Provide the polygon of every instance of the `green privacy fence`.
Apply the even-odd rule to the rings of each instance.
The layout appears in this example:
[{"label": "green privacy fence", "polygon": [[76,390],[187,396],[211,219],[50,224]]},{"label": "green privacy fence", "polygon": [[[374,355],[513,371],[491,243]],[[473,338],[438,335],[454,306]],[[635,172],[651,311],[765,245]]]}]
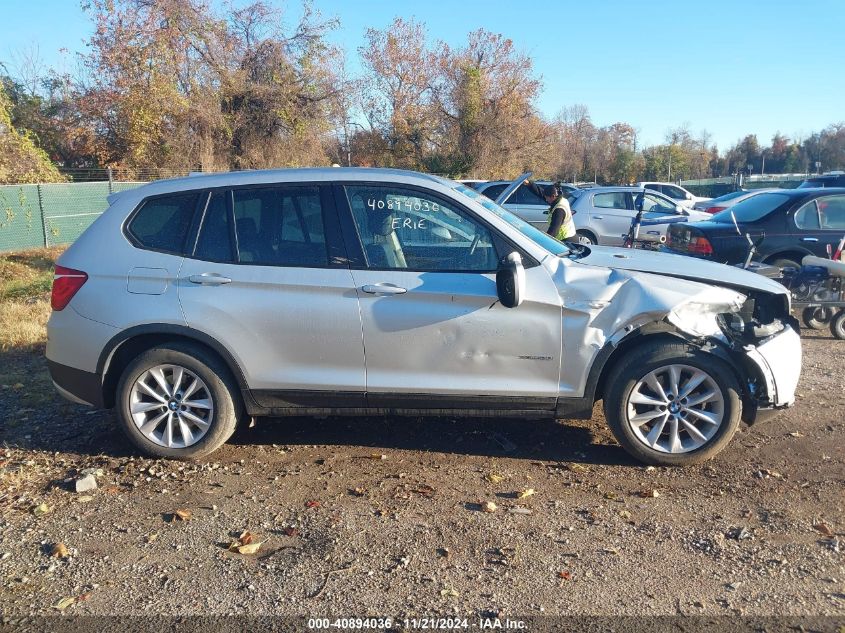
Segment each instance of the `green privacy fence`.
[{"label": "green privacy fence", "polygon": [[138,182],[92,182],[30,185],[0,185],[0,252],[72,243],[108,206],[107,196],[111,193],[133,188],[145,184]]}]

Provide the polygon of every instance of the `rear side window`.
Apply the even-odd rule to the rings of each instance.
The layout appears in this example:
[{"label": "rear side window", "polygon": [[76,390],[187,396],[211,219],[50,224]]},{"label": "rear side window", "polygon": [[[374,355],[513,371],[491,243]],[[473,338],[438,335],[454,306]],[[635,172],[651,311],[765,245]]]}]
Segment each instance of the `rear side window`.
[{"label": "rear side window", "polygon": [[523,184],[517,189],[516,196],[516,200],[517,204],[530,205],[536,205],[549,206],[545,201],[545,200],[537,196],[533,191]]},{"label": "rear side window", "polygon": [[490,199],[495,200],[508,186],[507,182],[503,184],[499,184],[493,185],[484,189],[481,193]]},{"label": "rear side window", "polygon": [[212,195],[204,215],[195,253],[196,258],[209,261],[226,262],[234,261],[234,246],[232,242],[231,220],[230,213],[226,203],[227,193],[219,192]]},{"label": "rear side window", "polygon": [[139,246],[147,249],[177,254],[183,253],[185,241],[192,221],[197,199],[196,193],[158,197],[145,201],[130,222],[127,228],[129,234]]},{"label": "rear side window", "polygon": [[280,187],[234,190],[234,218],[238,257],[239,263],[284,266],[322,267],[328,265],[328,260],[322,210],[318,187]]},{"label": "rear side window", "polygon": [[823,230],[833,230],[842,231],[845,227],[845,196],[831,196],[817,199],[819,212],[820,225]]},{"label": "rear side window", "polygon": [[622,209],[627,209],[625,192],[614,192],[610,193],[594,194],[593,206],[597,208]]}]

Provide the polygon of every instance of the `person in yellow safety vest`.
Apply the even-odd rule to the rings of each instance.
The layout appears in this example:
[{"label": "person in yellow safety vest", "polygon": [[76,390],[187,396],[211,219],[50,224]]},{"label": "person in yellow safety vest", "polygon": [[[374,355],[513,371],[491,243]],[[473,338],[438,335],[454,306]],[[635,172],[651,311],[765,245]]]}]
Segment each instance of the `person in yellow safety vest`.
[{"label": "person in yellow safety vest", "polygon": [[560,241],[577,241],[576,230],[571,209],[568,201],[557,184],[545,185],[539,185],[529,180],[524,180],[525,186],[538,196],[544,199],[550,205],[549,212],[549,223],[546,233]]}]

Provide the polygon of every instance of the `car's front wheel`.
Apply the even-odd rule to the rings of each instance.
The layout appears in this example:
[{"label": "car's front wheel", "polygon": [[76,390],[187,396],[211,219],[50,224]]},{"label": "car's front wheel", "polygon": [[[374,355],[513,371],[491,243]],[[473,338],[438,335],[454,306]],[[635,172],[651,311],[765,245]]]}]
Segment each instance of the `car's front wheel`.
[{"label": "car's front wheel", "polygon": [[153,348],[141,354],[126,367],[118,384],[117,401],[118,418],[122,428],[132,443],[144,452],[157,457],[192,459],[207,455],[222,445],[232,434],[236,428],[239,406],[238,391],[226,366],[215,356],[200,346],[187,343],[174,343]]},{"label": "car's front wheel", "polygon": [[608,377],[604,403],[606,419],[620,444],[633,456],[643,462],[660,465],[687,466],[711,458],[725,447],[739,426],[741,417],[741,402],[738,383],[730,367],[719,358],[682,343],[661,341],[640,346],[627,353]]}]

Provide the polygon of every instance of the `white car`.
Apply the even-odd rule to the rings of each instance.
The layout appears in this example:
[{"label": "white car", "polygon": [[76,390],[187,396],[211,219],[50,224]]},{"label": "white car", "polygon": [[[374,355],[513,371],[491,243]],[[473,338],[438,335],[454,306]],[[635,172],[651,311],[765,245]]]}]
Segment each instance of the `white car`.
[{"label": "white car", "polygon": [[659,192],[667,196],[682,206],[687,207],[691,207],[697,203],[709,200],[709,198],[696,196],[687,190],[677,184],[662,182],[638,182],[635,186]]},{"label": "white car", "polygon": [[60,393],[75,402],[116,409],[115,421],[139,450],[159,458],[200,458],[221,446],[241,423],[255,416],[350,415],[556,418],[591,417],[597,400],[604,402],[605,417],[621,445],[639,460],[660,465],[689,465],[716,455],[741,425],[793,404],[800,371],[801,344],[786,287],[760,275],[700,259],[638,250],[560,243],[464,185],[435,176],[388,169],[320,168],[234,172],[160,181],[109,196],[110,206],[59,259],[55,271],[46,352],[50,373]]},{"label": "white car", "polygon": [[[574,221],[581,243],[620,246],[624,240],[638,211],[638,203],[642,203],[644,213],[643,220],[649,222],[641,227],[640,240],[664,241],[669,224],[677,221],[690,222],[712,219],[709,214],[682,206],[662,194],[636,187],[595,187],[590,189],[576,190],[568,194]],[[654,221],[666,219],[666,223],[650,224]]]}]

